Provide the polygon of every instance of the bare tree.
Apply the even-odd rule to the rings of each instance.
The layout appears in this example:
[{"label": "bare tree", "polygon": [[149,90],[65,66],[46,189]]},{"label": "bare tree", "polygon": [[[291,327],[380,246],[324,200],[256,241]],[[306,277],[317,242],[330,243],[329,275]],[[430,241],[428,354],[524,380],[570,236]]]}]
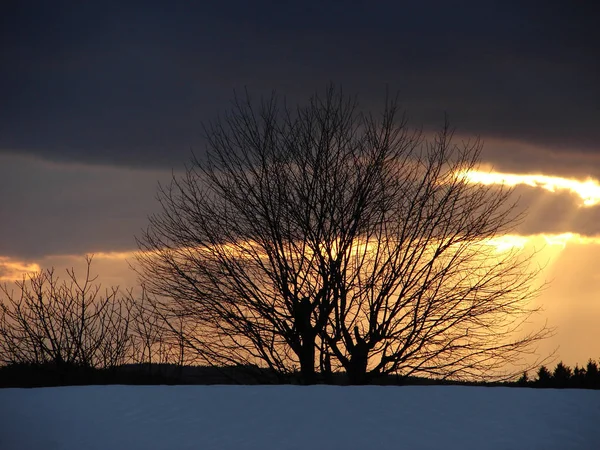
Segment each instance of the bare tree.
[{"label": "bare tree", "polygon": [[531,265],[531,257],[515,251],[499,252],[493,243],[522,219],[508,189],[470,184],[464,174],[477,167],[482,146],[478,140],[456,145],[447,123],[432,141],[409,129],[394,100],[387,99],[380,115],[361,112],[356,101],[330,85],[323,96],[314,95],[305,106],[290,107],[275,96],[256,105],[248,96],[235,98],[231,112],[205,128],[208,150],[205,159],[194,158],[182,177],[174,177],[170,185],[159,189],[162,212],[151,217],[149,227],[139,241],[139,274],[150,293],[158,296],[162,313],[185,320],[180,332],[187,345],[210,364],[257,364],[285,374],[299,369],[304,383],[315,383],[317,367],[325,374],[345,370],[352,383],[362,383],[382,374],[428,374],[441,377],[486,376],[529,351],[532,344],[548,335],[547,328],[519,335],[520,326],[534,310],[528,305],[539,289],[533,283],[539,270]]},{"label": "bare tree", "polygon": [[118,288],[109,288],[102,296],[100,285],[94,284],[95,278],[90,275],[91,258],[87,258],[87,270],[83,281],[77,278],[74,270],[67,270],[68,278],[60,281],[52,269],[33,274],[16,283],[17,294],[6,285],[0,286],[0,310],[0,362],[7,364],[20,363],[39,364],[52,363],[59,367],[83,367],[106,368],[115,367],[126,362],[131,352],[131,312],[133,305],[133,297],[130,291],[124,296],[119,295]]}]

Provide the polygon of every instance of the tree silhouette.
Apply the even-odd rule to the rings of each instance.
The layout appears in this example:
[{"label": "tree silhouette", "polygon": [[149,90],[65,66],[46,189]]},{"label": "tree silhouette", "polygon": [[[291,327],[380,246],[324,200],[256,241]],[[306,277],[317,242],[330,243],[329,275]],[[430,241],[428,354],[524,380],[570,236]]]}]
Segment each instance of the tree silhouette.
[{"label": "tree silhouette", "polygon": [[537,379],[536,383],[541,387],[549,387],[552,381],[552,375],[548,369],[544,366],[542,365],[538,370],[537,375]]},{"label": "tree silhouette", "polygon": [[598,370],[598,366],[596,362],[590,359],[587,364],[586,369],[585,382],[585,386],[591,388],[600,388],[600,371]]},{"label": "tree silhouette", "polygon": [[538,293],[533,281],[539,270],[530,266],[531,255],[498,250],[493,240],[511,230],[521,219],[509,189],[471,184],[464,174],[477,167],[482,146],[479,141],[453,144],[453,132],[446,123],[434,139],[427,142],[419,132],[411,131],[398,112],[397,101],[387,99],[380,115],[360,111],[356,100],[330,85],[323,95],[314,95],[305,106],[291,107],[274,96],[255,105],[248,95],[235,98],[231,112],[205,127],[208,149],[206,157],[194,158],[184,174],[158,190],[163,212],[151,217],[147,231],[139,238],[139,275],[163,317],[183,318],[182,340],[209,364],[256,364],[284,374],[299,370],[304,383],[315,383],[318,369],[325,375],[344,370],[352,383],[363,383],[384,374],[427,374],[438,377],[482,377],[495,375],[508,362],[516,362],[532,343],[549,335],[546,329],[520,334],[520,325],[533,311],[527,303]]},{"label": "tree silhouette", "polygon": [[528,372],[526,371],[524,371],[521,377],[518,379],[517,384],[524,387],[528,386],[530,380],[529,379]]},{"label": "tree silhouette", "polygon": [[68,278],[61,281],[52,269],[33,274],[17,283],[17,295],[5,285],[0,287],[0,294],[4,294],[0,301],[0,362],[6,364],[53,364],[58,370],[80,367],[110,368],[122,364],[131,356],[132,347],[131,330],[133,300],[129,292],[121,296],[117,288],[110,288],[102,295],[100,286],[94,284],[95,278],[90,275],[91,258],[87,258],[87,269],[84,279],[78,278],[73,270],[67,270]]},{"label": "tree silhouette", "polygon": [[555,387],[564,388],[568,387],[572,376],[572,372],[569,366],[564,365],[562,361],[557,364],[554,370],[553,375],[553,379],[554,383],[553,383]]},{"label": "tree silhouette", "polygon": [[585,368],[580,368],[577,363],[574,368],[573,371],[573,375],[571,378],[571,383],[570,387],[579,388],[580,388],[584,387],[585,383],[585,378],[586,372]]}]

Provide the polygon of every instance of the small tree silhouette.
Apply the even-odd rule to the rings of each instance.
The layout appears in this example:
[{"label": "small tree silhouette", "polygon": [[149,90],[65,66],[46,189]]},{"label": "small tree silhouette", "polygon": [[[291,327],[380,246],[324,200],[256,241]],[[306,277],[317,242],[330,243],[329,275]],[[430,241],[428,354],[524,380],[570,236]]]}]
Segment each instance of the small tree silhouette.
[{"label": "small tree silhouette", "polygon": [[518,385],[521,386],[525,387],[528,386],[529,382],[529,379],[527,371],[524,371],[522,375],[517,382]]},{"label": "small tree silhouette", "polygon": [[548,369],[544,366],[542,365],[538,370],[536,384],[541,387],[549,387],[552,381],[552,376]]},{"label": "small tree silhouette", "polygon": [[573,375],[571,378],[571,382],[570,387],[577,388],[581,388],[584,386],[585,378],[586,371],[585,368],[580,368],[577,363],[573,371]]},{"label": "small tree silhouette", "polygon": [[586,368],[585,381],[585,388],[600,388],[600,376],[597,363],[590,359],[587,364]]},{"label": "small tree silhouette", "polygon": [[568,387],[572,376],[572,372],[570,367],[565,365],[562,361],[559,362],[554,370],[553,375],[554,386],[558,388],[564,388]]}]

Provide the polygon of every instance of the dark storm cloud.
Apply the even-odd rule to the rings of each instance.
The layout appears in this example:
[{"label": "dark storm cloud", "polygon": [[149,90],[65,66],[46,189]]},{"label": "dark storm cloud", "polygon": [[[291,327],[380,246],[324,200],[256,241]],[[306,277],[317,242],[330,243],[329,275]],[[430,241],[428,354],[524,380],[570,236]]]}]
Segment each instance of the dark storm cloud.
[{"label": "dark storm cloud", "polygon": [[295,96],[307,94],[330,80],[343,83],[348,91],[360,93],[364,106],[371,107],[382,98],[385,83],[400,91],[400,97],[414,124],[439,125],[446,110],[462,132],[529,142],[564,152],[600,153],[598,35],[594,2],[505,2],[412,2],[290,2],[122,2],[46,2],[9,1],[1,7],[0,136],[0,151],[35,153],[49,159],[170,167],[187,158],[190,147],[201,150],[200,123],[226,108],[233,89],[246,86],[259,93],[277,89]]}]

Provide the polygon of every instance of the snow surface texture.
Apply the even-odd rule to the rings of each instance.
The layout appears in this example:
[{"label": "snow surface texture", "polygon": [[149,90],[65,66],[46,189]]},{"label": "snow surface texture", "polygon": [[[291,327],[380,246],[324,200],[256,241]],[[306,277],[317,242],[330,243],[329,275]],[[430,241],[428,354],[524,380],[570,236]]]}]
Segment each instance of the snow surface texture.
[{"label": "snow surface texture", "polygon": [[129,450],[174,449],[278,449],[443,449],[528,449],[600,449],[600,391],[578,390],[547,390],[445,386],[408,387],[254,386],[85,386],[75,387],[31,389],[0,389],[0,450],[74,449]]}]

